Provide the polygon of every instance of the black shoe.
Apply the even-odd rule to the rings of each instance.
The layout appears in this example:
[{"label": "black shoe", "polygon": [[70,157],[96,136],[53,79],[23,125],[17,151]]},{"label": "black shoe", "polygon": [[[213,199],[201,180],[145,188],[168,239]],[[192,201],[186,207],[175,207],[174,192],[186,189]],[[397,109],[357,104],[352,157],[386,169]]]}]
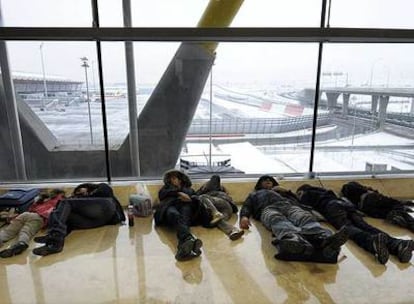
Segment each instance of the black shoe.
[{"label": "black shoe", "polygon": [[332,256],[337,255],[340,250],[341,246],[347,241],[349,237],[349,233],[345,226],[344,226],[336,233],[330,236],[325,239],[322,245],[322,250],[323,256]]},{"label": "black shoe", "polygon": [[18,255],[25,251],[28,247],[29,246],[25,243],[20,241],[21,242],[16,243],[10,247],[0,252],[0,257],[3,258],[8,258],[13,256]]},{"label": "black shoe", "polygon": [[45,235],[43,236],[39,236],[34,238],[34,240],[36,243],[40,243],[44,244],[47,243],[50,238],[50,236],[49,235]]},{"label": "black shoe", "polygon": [[414,241],[412,240],[402,240],[398,246],[397,250],[397,254],[398,258],[401,263],[407,263],[411,260],[412,256],[412,252],[414,249]]},{"label": "black shoe", "polygon": [[34,241],[37,243],[41,243],[45,244],[50,243],[59,243],[63,241],[64,237],[62,234],[56,232],[52,232],[43,236],[39,236],[34,238]]},{"label": "black shoe", "polygon": [[63,249],[63,242],[59,242],[61,243],[50,243],[40,247],[33,249],[33,253],[37,255],[44,256],[61,252]]},{"label": "black shoe", "polygon": [[387,242],[388,238],[385,234],[381,233],[380,233],[373,237],[373,243],[372,243],[374,251],[374,254],[377,260],[380,264],[386,264],[389,258],[389,252],[387,246]]},{"label": "black shoe", "polygon": [[193,249],[192,250],[195,254],[196,256],[200,256],[202,252],[201,253],[201,248],[203,244],[201,240],[196,238],[194,241],[193,245]]},{"label": "black shoe", "polygon": [[202,240],[198,239],[191,235],[191,236],[187,237],[184,241],[179,242],[178,246],[177,247],[177,252],[175,256],[175,258],[179,261],[185,261],[201,255]]}]

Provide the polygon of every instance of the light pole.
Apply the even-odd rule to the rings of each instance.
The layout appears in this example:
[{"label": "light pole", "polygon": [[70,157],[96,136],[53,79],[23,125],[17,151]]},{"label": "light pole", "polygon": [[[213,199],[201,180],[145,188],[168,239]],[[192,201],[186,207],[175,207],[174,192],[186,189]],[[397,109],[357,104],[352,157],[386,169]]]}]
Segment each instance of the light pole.
[{"label": "light pole", "polygon": [[44,94],[44,98],[42,100],[42,106],[41,110],[43,111],[45,108],[45,100],[46,100],[48,96],[47,87],[45,71],[44,61],[43,52],[43,47],[44,43],[42,42],[39,47],[40,48],[41,60],[42,69],[43,77]]},{"label": "light pole", "polygon": [[376,59],[371,65],[370,75],[370,79],[369,86],[372,87],[373,79],[373,74],[375,66],[379,61],[384,60],[381,56],[380,58]]},{"label": "light pole", "polygon": [[81,59],[82,63],[81,67],[84,67],[85,69],[86,88],[87,99],[88,109],[89,122],[90,130],[90,134],[91,144],[93,144],[93,136],[92,127],[91,114],[90,103],[89,92],[88,81],[87,68],[89,67],[88,63],[88,59],[87,57],[83,57],[79,59]]},{"label": "light pole", "polygon": [[94,60],[92,60],[92,70],[93,86],[95,96],[97,96],[96,84],[95,79],[95,71]]}]

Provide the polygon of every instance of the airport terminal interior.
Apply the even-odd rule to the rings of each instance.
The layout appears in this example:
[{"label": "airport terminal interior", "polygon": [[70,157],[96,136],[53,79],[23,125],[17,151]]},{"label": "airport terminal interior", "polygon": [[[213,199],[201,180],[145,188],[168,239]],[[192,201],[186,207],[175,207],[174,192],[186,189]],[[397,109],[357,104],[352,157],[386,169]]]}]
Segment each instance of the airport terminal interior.
[{"label": "airport terminal interior", "polygon": [[[17,210],[2,204],[2,196],[12,189],[62,189],[69,196],[80,183],[106,183],[111,186],[127,217],[123,223],[90,229],[75,230],[68,234],[61,252],[44,256],[34,255],[33,250],[42,245],[32,241],[22,253],[9,257],[1,255],[15,240],[0,244],[0,300],[0,304],[173,303],[293,303],[414,303],[414,258],[403,263],[393,254],[384,265],[350,239],[341,247],[337,263],[286,261],[274,258],[278,251],[272,243],[275,236],[258,221],[253,219],[241,238],[233,241],[217,228],[191,227],[192,233],[202,240],[201,256],[185,261],[176,260],[177,238],[174,230],[155,225],[152,211],[145,216],[134,216],[134,226],[129,226],[128,207],[135,194],[149,198],[152,208],[157,208],[165,171],[175,169],[187,173],[196,190],[214,174],[219,175],[239,211],[260,176],[269,175],[277,179],[281,186],[294,192],[305,183],[332,190],[339,195],[342,185],[355,180],[384,194],[412,205],[414,200],[414,23],[411,14],[414,4],[404,0],[347,0],[158,0],[116,1],[94,0],[0,0],[0,229],[8,228],[7,214]],[[395,238],[414,240],[414,232],[379,218],[364,216],[366,222]],[[238,227],[240,216],[237,212],[228,222]],[[321,225],[334,232],[335,228],[321,218]],[[47,230],[43,228],[36,236],[44,235]]]},{"label": "airport terminal interior", "polygon": [[[250,228],[240,240],[232,241],[219,230],[193,226],[192,231],[204,243],[200,257],[182,263],[174,259],[177,243],[175,233],[163,227],[155,226],[151,215],[147,217],[135,217],[134,226],[122,225],[113,225],[87,230],[75,230],[66,238],[64,251],[41,258],[30,251],[41,245],[32,242],[27,250],[20,255],[0,260],[0,283],[2,303],[411,303],[414,296],[411,280],[414,274],[413,259],[408,263],[401,263],[393,255],[385,265],[378,263],[373,256],[349,240],[342,248],[336,264],[282,261],[275,259],[276,249],[271,243],[272,235],[260,222],[253,220]],[[394,179],[358,180],[385,193],[405,195],[412,193],[412,179]],[[395,237],[409,240],[414,237],[413,232],[390,224],[380,219],[366,218],[367,222]],[[255,182],[224,182],[237,201],[243,198],[254,186]],[[115,192],[123,204],[127,204],[129,194],[136,193],[137,185],[114,185]],[[281,185],[293,190],[303,183],[320,184],[314,181],[301,180],[297,181],[280,181]],[[337,190],[346,180],[322,180],[326,188]],[[149,194],[155,194],[160,187],[160,183],[148,183],[148,187],[140,185],[138,192],[146,188]],[[238,217],[234,216],[229,222],[237,225]],[[321,223],[330,229],[335,230],[325,223]],[[66,190],[70,191],[71,187],[67,185]]]}]

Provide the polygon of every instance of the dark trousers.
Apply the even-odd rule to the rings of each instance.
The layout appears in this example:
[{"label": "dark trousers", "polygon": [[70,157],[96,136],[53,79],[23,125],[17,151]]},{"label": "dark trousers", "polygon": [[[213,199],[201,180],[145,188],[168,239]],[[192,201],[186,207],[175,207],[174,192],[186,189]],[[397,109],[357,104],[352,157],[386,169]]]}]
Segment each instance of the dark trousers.
[{"label": "dark trousers", "polygon": [[112,198],[74,198],[60,201],[53,212],[50,215],[48,223],[48,233],[64,238],[71,230],[78,229],[86,229],[100,227],[111,223],[116,215],[116,207]]},{"label": "dark trousers", "polygon": [[185,240],[191,234],[190,229],[191,224],[192,226],[192,221],[194,213],[193,208],[194,204],[190,202],[190,203],[181,202],[174,205],[169,206],[166,211],[165,216],[166,221],[166,225],[171,227],[176,230],[178,240],[181,241]]},{"label": "dark trousers", "polygon": [[397,211],[404,212],[405,209],[403,204],[399,201],[376,192],[370,192],[361,196],[361,201],[359,204],[359,209],[366,214],[373,217],[385,219],[388,213],[392,211]]},{"label": "dark trousers", "polygon": [[392,254],[393,250],[399,242],[399,240],[392,237],[380,230],[370,225],[364,220],[362,216],[353,211],[349,211],[334,200],[327,203],[324,208],[318,210],[327,220],[331,224],[337,229],[341,229],[346,224],[349,232],[349,239],[353,240],[358,246],[372,253],[376,253],[373,247],[373,237],[379,233],[382,233],[388,236],[387,246]]}]

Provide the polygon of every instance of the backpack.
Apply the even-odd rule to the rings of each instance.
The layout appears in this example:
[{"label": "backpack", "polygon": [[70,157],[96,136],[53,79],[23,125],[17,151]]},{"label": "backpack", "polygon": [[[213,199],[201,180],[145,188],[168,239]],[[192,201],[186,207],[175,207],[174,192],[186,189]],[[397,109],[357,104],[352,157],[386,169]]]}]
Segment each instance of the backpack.
[{"label": "backpack", "polygon": [[36,197],[40,194],[40,190],[36,188],[32,188],[28,189],[11,189],[7,192],[0,196],[0,210],[7,210],[13,208],[15,209],[17,213],[21,213],[26,211],[34,202]]}]

